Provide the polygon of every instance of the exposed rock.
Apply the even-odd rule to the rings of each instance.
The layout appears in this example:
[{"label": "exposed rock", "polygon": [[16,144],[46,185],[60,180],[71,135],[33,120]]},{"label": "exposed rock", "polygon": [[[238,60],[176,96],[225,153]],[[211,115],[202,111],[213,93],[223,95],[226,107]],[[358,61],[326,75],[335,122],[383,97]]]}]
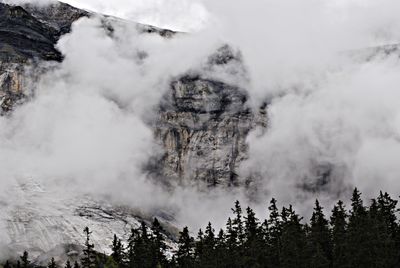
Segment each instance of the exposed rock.
[{"label": "exposed rock", "polygon": [[[163,147],[165,152],[155,168],[159,175],[169,180],[185,182],[202,181],[210,185],[230,186],[239,184],[242,180],[238,179],[237,171],[240,164],[247,156],[246,138],[250,130],[258,125],[265,127],[266,123],[265,107],[258,112],[252,111],[246,104],[248,96],[245,90],[226,81],[209,75],[216,68],[226,68],[230,75],[237,76],[243,69],[240,55],[227,46],[223,46],[215,54],[211,55],[203,70],[183,75],[173,81],[159,108],[157,119],[153,124],[155,136]],[[145,218],[126,209],[85,199],[75,200],[58,200],[55,196],[46,198],[53,201],[46,205],[37,203],[47,194],[38,186],[28,185],[16,190],[21,192],[21,203],[14,205],[4,204],[1,222],[6,222],[9,247],[20,252],[28,248],[33,257],[39,256],[38,263],[45,259],[51,252],[65,249],[65,257],[71,252],[79,252],[75,245],[82,243],[82,230],[87,225],[95,229],[93,240],[98,250],[108,252],[111,239],[109,235],[115,233],[121,237],[126,237],[131,228],[138,225],[138,221]],[[62,3],[41,7],[29,5],[19,6],[11,6],[0,3],[0,104],[3,112],[9,112],[33,90],[25,79],[26,70],[44,61],[60,62],[64,58],[55,46],[60,37],[71,30],[72,23],[82,17],[94,15],[92,13],[77,9]],[[167,38],[173,37],[174,32],[150,26],[127,22],[135,25],[140,32],[160,35]],[[112,37],[114,21],[124,22],[115,18],[102,16],[103,27]],[[170,219],[168,214],[159,213],[159,217],[167,223]],[[41,70],[35,70],[35,75],[40,75]]]},{"label": "exposed rock", "polygon": [[[101,15],[78,9],[67,4],[58,2],[49,5],[39,6],[32,4],[25,4],[22,6],[16,6],[0,3],[0,105],[3,113],[12,110],[16,103],[23,100],[32,89],[26,84],[24,84],[25,69],[28,65],[37,67],[41,61],[52,61],[61,62],[63,58],[62,54],[57,50],[55,46],[60,37],[70,31],[73,23],[77,20],[83,17],[88,17],[96,15],[100,17],[102,21],[104,29],[110,33],[113,31],[112,22],[117,21],[121,23],[130,24],[140,32],[145,33],[154,33],[166,37],[172,37],[175,32],[151,26],[130,22],[108,16]],[[42,71],[36,70],[36,76]]]},{"label": "exposed rock", "polygon": [[232,185],[236,183],[236,171],[240,163],[246,156],[247,149],[246,138],[253,125],[254,119],[253,113],[246,105],[246,93],[239,88],[216,81],[206,79],[199,76],[185,76],[172,83],[167,101],[162,104],[159,115],[159,119],[156,125],[156,135],[165,147],[165,154],[161,163],[162,174],[170,178],[184,180],[199,180],[204,181],[211,185]]},{"label": "exposed rock", "polygon": [[[0,104],[2,113],[10,111],[18,102],[22,101],[31,90],[25,80],[25,68],[29,66],[36,66],[39,61],[53,61],[60,62],[62,59],[62,55],[55,47],[56,43],[61,35],[69,31],[72,24],[76,19],[87,13],[79,12],[75,9],[65,4],[60,4],[56,6],[48,7],[44,10],[28,5],[24,8],[20,6],[13,6],[0,3]],[[62,13],[68,9],[71,13]],[[39,74],[41,70],[37,70],[35,76]],[[29,8],[32,12],[28,12]]]},{"label": "exposed rock", "polygon": [[217,67],[224,68],[229,71],[231,75],[236,76],[244,69],[240,53],[235,53],[231,47],[224,45],[210,56],[204,69],[205,75],[195,74],[188,74],[181,77],[172,82],[170,91],[168,91],[160,107],[158,119],[154,127],[156,135],[165,149],[165,154],[161,160],[160,171],[161,175],[174,181],[178,180],[184,183],[197,182],[205,182],[210,186],[220,185],[225,186],[237,185],[245,182],[246,178],[238,178],[238,169],[241,162],[246,159],[248,150],[246,140],[248,133],[256,126],[266,127],[266,116],[265,107],[259,111],[254,112],[247,105],[247,92],[242,88],[220,81],[213,77],[208,79],[207,73]]},{"label": "exposed rock", "polygon": [[57,40],[55,31],[37,19],[20,6],[11,6],[4,4],[0,4],[0,60],[4,62],[14,62],[21,63],[33,58],[45,60],[51,60],[62,61],[61,53],[56,50],[54,46]]},{"label": "exposed rock", "polygon": [[[138,228],[141,221],[145,221],[150,226],[150,218],[141,215],[128,208],[114,206],[106,202],[99,202],[86,197],[74,197],[60,198],[60,194],[49,192],[33,181],[19,186],[13,192],[19,202],[11,204],[0,204],[0,220],[6,222],[5,230],[8,238],[2,237],[2,246],[5,241],[10,251],[19,253],[29,249],[30,256],[39,264],[46,264],[51,257],[62,257],[61,262],[81,255],[81,246],[85,240],[83,229],[87,226],[93,231],[92,240],[98,252],[110,253],[110,247],[114,233],[123,240],[128,240],[132,228]],[[166,238],[171,251],[175,246],[171,235]],[[168,221],[157,215],[161,222],[168,228]],[[57,252],[57,255],[50,256],[51,252]]]}]

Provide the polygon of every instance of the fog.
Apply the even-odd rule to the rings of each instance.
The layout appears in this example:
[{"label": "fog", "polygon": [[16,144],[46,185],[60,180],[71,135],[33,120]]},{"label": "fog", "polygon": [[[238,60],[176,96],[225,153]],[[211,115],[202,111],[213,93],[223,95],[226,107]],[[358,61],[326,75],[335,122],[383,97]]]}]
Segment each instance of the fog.
[{"label": "fog", "polygon": [[[114,38],[109,37],[101,27],[98,18],[83,19],[74,24],[72,33],[61,38],[58,47],[66,59],[42,77],[32,100],[19,107],[9,116],[0,118],[0,160],[3,167],[0,172],[3,185],[11,185],[32,179],[55,191],[62,185],[69,192],[76,194],[90,194],[100,197],[106,196],[118,204],[133,205],[145,211],[168,209],[175,216],[177,225],[189,225],[194,229],[203,226],[210,220],[222,227],[235,198],[253,206],[265,218],[268,199],[275,197],[286,205],[291,203],[306,216],[317,196],[327,208],[339,198],[348,199],[350,190],[355,186],[360,188],[367,200],[383,189],[398,197],[400,187],[397,160],[400,155],[399,59],[397,54],[374,53],[374,46],[398,43],[400,31],[400,2],[393,0],[373,1],[274,0],[252,1],[202,0],[194,1],[169,1],[120,1],[120,5],[103,1],[82,1],[86,7],[140,21],[191,32],[166,39],[156,35],[140,35],[131,27],[115,22]],[[166,91],[172,78],[193,69],[201,71],[201,64],[217,47],[226,42],[241,51],[248,76],[240,85],[248,90],[250,107],[256,110],[264,102],[268,103],[268,128],[264,131],[255,130],[249,136],[249,159],[242,164],[240,171],[242,178],[253,177],[257,190],[257,197],[250,202],[246,195],[247,189],[216,189],[205,193],[191,186],[168,189],[149,179],[143,167],[152,155],[163,152],[155,141],[148,123],[155,115],[155,108]],[[321,175],[329,171],[328,181],[321,185]],[[224,77],[223,70],[212,75]]]}]

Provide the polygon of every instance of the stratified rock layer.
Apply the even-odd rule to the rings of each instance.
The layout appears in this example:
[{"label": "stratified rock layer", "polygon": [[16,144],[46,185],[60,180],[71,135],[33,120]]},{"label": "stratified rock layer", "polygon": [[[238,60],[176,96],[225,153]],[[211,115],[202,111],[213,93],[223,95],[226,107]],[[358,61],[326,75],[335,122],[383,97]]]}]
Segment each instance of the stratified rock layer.
[{"label": "stratified rock layer", "polygon": [[209,185],[231,185],[237,183],[237,167],[246,156],[247,149],[246,138],[253,125],[254,119],[253,113],[246,106],[247,97],[245,92],[236,87],[228,85],[224,83],[195,76],[185,76],[172,83],[170,91],[166,101],[162,104],[159,115],[159,119],[156,126],[156,136],[162,143],[165,149],[165,154],[162,160],[161,170],[165,176],[179,180],[204,181]]}]

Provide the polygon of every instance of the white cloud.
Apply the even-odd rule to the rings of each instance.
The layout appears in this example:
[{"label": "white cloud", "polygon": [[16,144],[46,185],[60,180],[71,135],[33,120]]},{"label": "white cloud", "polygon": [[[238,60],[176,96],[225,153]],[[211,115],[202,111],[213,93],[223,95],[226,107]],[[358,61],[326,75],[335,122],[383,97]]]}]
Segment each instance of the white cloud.
[{"label": "white cloud", "polygon": [[[226,0],[168,1],[69,1],[72,4],[164,27],[197,31],[197,33],[167,41],[157,37],[142,38],[127,29],[121,29],[118,42],[107,37],[96,26],[96,21],[83,20],[74,27],[72,34],[63,38],[59,45],[66,57],[60,68],[43,80],[36,99],[19,110],[10,118],[2,118],[3,131],[0,142],[6,153],[2,158],[9,168],[3,170],[8,177],[20,177],[24,174],[35,174],[39,177],[73,178],[82,183],[88,177],[98,180],[96,184],[108,190],[121,190],[105,187],[116,180],[134,177],[135,190],[135,202],[145,207],[163,203],[169,205],[185,204],[177,218],[195,225],[210,213],[217,218],[238,193],[194,196],[193,189],[178,189],[169,204],[169,197],[143,179],[140,167],[153,145],[149,129],[142,122],[152,105],[156,105],[171,76],[184,72],[202,61],[215,47],[220,40],[229,42],[241,50],[252,81],[247,87],[254,108],[267,99],[271,102],[269,107],[270,125],[266,134],[258,137],[255,132],[249,137],[250,159],[243,167],[243,173],[260,172],[259,189],[265,199],[274,195],[285,202],[301,203],[304,209],[311,204],[311,194],[298,190],[299,183],[315,184],[319,167],[334,166],[334,180],[322,197],[327,202],[345,192],[347,186],[357,185],[370,196],[380,189],[400,191],[395,179],[400,175],[395,160],[400,152],[398,144],[400,111],[398,107],[399,63],[397,57],[377,58],[365,63],[354,62],[348,51],[389,43],[400,42],[400,3],[396,0],[371,1],[277,0],[231,1]],[[146,50],[150,56],[142,63],[134,56],[137,50]],[[132,199],[131,191],[121,191],[119,198]],[[197,215],[192,211],[193,207],[204,212]],[[144,196],[157,196],[153,191],[160,197],[149,200]]]}]

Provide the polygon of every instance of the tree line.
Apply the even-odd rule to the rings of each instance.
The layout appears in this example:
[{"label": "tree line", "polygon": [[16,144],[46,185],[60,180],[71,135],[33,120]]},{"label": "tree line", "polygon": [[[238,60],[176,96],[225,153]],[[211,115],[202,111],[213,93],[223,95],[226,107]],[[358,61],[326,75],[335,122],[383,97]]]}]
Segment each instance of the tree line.
[{"label": "tree line", "polygon": [[[295,268],[389,268],[400,267],[400,225],[396,215],[399,211],[396,200],[392,199],[389,194],[380,192],[378,196],[365,205],[357,188],[353,192],[348,210],[341,200],[332,209],[330,218],[325,216],[323,208],[317,200],[309,221],[305,223],[303,218],[290,206],[279,209],[276,199],[272,199],[268,207],[268,218],[264,220],[258,219],[254,211],[249,207],[243,210],[238,200],[232,209],[232,217],[228,218],[224,229],[216,231],[210,223],[193,238],[187,226],[180,231],[176,249],[167,258],[167,249],[165,233],[157,218],[149,228],[143,221],[139,228],[132,229],[129,239],[123,241],[115,235],[111,247],[112,253],[109,257],[96,252],[90,240],[91,231],[86,227],[84,231],[86,238],[81,262],[67,262],[64,268],[93,268],[97,267],[118,268],[145,268],[164,267],[168,268],[207,267],[245,268],[250,267]],[[31,267],[26,251],[15,264],[8,262],[3,267]],[[53,258],[49,263],[48,268],[57,268]]]}]

